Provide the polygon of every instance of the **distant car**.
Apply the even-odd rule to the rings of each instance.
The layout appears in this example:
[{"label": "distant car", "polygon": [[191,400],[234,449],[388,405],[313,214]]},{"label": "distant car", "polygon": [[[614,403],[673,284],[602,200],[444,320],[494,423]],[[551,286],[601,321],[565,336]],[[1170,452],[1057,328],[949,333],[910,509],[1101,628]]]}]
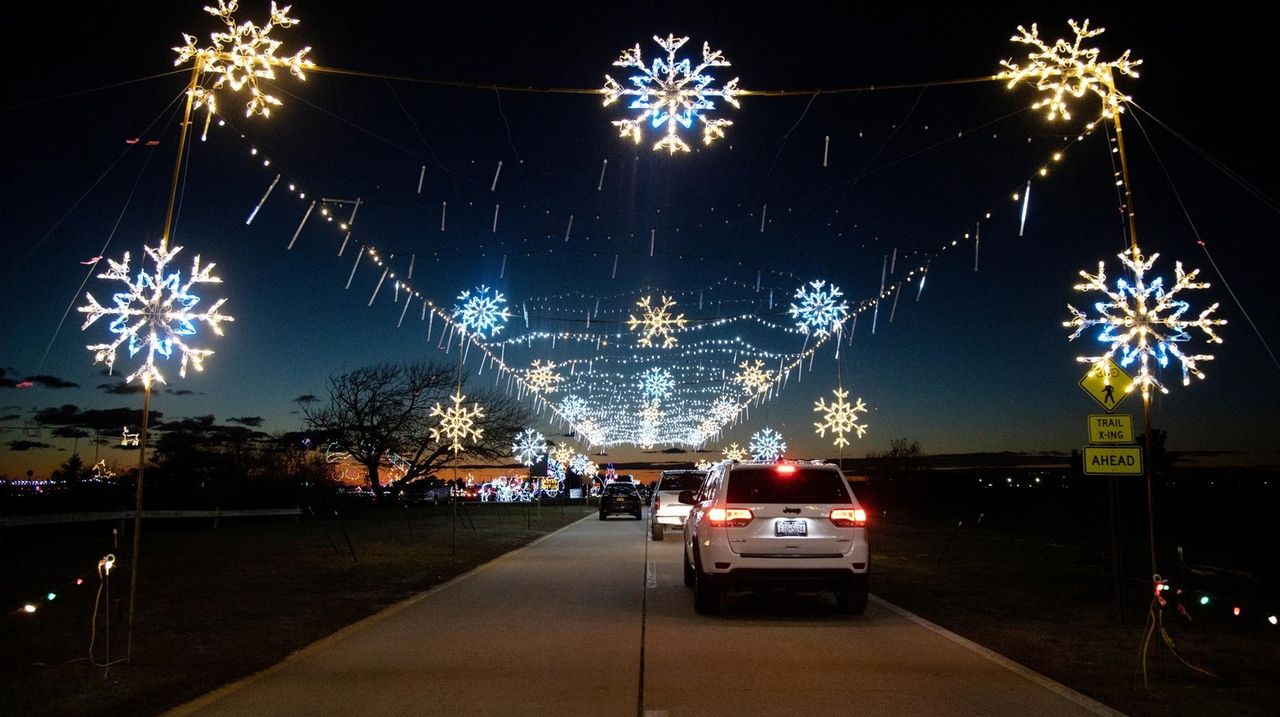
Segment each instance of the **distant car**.
[{"label": "distant car", "polygon": [[629,514],[637,520],[641,519],[641,497],[632,483],[616,482],[605,485],[601,495],[599,516],[600,520],[605,520],[611,515],[617,513],[624,513]]},{"label": "distant car", "polygon": [[428,504],[437,505],[448,503],[451,496],[451,487],[447,484],[429,480],[416,481],[402,487],[397,497],[401,503],[412,505]]},{"label": "distant car", "polygon": [[773,586],[834,591],[838,610],[859,615],[867,608],[869,552],[867,537],[867,513],[858,502],[842,472],[836,466],[819,462],[723,462],[713,467],[699,492],[683,491],[680,501],[693,506],[684,526],[684,584],[694,588],[694,609],[700,613],[718,613],[724,591]]},{"label": "distant car", "polygon": [[707,475],[707,471],[691,470],[671,470],[662,472],[654,487],[650,508],[650,529],[652,540],[662,541],[667,527],[682,528],[691,508],[691,505],[681,504],[678,500],[680,492],[687,490],[696,491],[701,487]]}]

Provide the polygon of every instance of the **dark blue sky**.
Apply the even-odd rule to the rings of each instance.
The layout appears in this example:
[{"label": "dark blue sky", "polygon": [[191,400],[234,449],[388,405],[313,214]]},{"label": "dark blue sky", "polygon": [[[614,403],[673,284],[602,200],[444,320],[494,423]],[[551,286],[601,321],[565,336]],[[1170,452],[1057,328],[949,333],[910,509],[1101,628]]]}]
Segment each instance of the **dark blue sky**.
[{"label": "dark blue sky", "polygon": [[[314,220],[286,250],[307,203],[279,187],[250,227],[243,222],[278,170],[314,196],[363,199],[356,239],[415,261],[414,286],[439,304],[482,282],[500,288],[514,304],[579,292],[584,297],[540,301],[533,323],[563,331],[551,308],[586,313],[601,296],[603,318],[624,319],[640,286],[689,293],[725,278],[751,287],[697,311],[695,293],[682,294],[680,308],[697,320],[767,309],[768,286],[779,310],[800,282],[822,277],[839,285],[853,304],[876,294],[883,259],[897,250],[899,271],[929,261],[927,288],[905,287],[890,324],[886,301],[872,336],[867,313],[837,362],[829,347],[724,441],[742,442],[765,424],[782,431],[795,455],[833,455],[812,430],[812,404],[841,381],[871,406],[869,433],[848,454],[884,449],[893,437],[917,438],[928,453],[1078,448],[1092,403],[1075,385],[1082,372],[1063,328],[1077,272],[1113,258],[1125,246],[1106,138],[1101,133],[1071,144],[1092,100],[1077,105],[1076,121],[1054,125],[1024,110],[1034,94],[989,83],[844,94],[744,98],[724,141],[686,156],[669,157],[618,139],[608,121],[624,115],[590,95],[522,93],[315,74],[304,84],[283,80],[274,85],[284,104],[269,120],[239,118],[236,95],[221,96],[233,128],[216,128],[190,151],[175,242],[217,264],[225,283],[205,295],[229,298],[227,335],[193,342],[216,350],[204,373],[178,380],[176,365],[163,369],[174,392],[157,394],[152,405],[167,418],[212,414],[220,420],[261,417],[265,431],[297,429],[295,396],[322,393],[327,376],[374,362],[444,358],[411,309],[402,329],[390,284],[368,308],[379,270],[365,264],[345,291],[354,249],[337,258],[340,234]],[[58,19],[51,41],[107,53],[93,60],[70,53],[27,67],[0,114],[6,133],[0,363],[10,380],[42,373],[80,387],[0,388],[0,474],[64,459],[65,440],[15,431],[37,410],[67,403],[89,409],[137,406],[140,397],[111,395],[84,345],[105,339],[105,327],[81,333],[75,312],[58,328],[67,304],[80,305],[88,258],[139,252],[159,235],[177,136],[172,105],[186,77],[175,75],[53,100],[47,98],[169,71],[183,30],[206,38],[216,22],[195,3]],[[1214,285],[1187,297],[1198,307],[1217,301],[1228,324],[1204,380],[1186,388],[1169,372],[1170,394],[1154,402],[1154,419],[1176,449],[1248,451],[1274,463],[1280,429],[1280,371],[1214,271],[1173,190],[1236,296],[1276,351],[1277,212],[1159,126],[1160,120],[1269,197],[1276,197],[1274,131],[1255,97],[1276,68],[1261,35],[1277,18],[1225,12],[1194,18],[1105,9],[1086,15],[1108,32],[1096,40],[1108,59],[1131,47],[1144,75],[1123,85],[1145,111],[1126,118],[1141,243],[1167,275],[1179,259]],[[630,8],[577,5],[518,10],[492,5],[415,12],[398,3],[364,3],[355,11],[295,1],[299,25],[278,35],[289,51],[308,43],[320,65],[421,78],[546,87],[599,87],[621,49],[640,42],[647,59],[656,49],[649,36],[673,31],[722,50],[744,89],[859,87],[983,76],[1024,52],[1007,41],[1017,25],[1038,22],[1045,38],[1068,33],[1064,11],[951,9],[934,13],[859,12],[793,4],[766,12],[742,12],[740,4],[676,9],[666,18]],[[1034,180],[1027,231],[1018,237],[1018,205],[1009,198],[1056,150],[1071,146],[1048,178]],[[755,329],[740,337],[778,352],[798,352],[803,339]],[[978,272],[971,244],[936,253],[983,220]],[[261,21],[267,6],[245,1],[239,17]],[[114,287],[95,278],[86,287],[103,301]],[[26,439],[55,447],[17,452],[10,442]],[[573,358],[562,344],[542,358]],[[447,230],[439,231],[441,202],[448,202]],[[496,191],[489,191],[498,161],[504,165]],[[415,190],[422,165],[429,166],[421,195]],[[493,204],[501,204],[498,232],[492,230]]]}]

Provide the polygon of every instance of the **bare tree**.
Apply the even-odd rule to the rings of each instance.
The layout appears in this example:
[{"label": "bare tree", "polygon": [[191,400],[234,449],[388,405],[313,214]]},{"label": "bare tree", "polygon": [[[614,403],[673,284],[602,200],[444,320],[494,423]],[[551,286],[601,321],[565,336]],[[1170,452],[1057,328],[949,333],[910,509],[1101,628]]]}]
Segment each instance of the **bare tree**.
[{"label": "bare tree", "polygon": [[[372,489],[380,496],[384,490],[378,476],[378,468],[394,454],[407,463],[406,479],[428,474],[448,463],[455,456],[447,444],[432,439],[428,430],[436,421],[429,413],[436,404],[451,405],[449,398],[460,385],[456,366],[432,363],[386,364],[361,368],[329,379],[327,400],[306,403],[303,407],[308,428],[330,434],[366,469]],[[512,435],[523,427],[527,414],[514,398],[487,391],[468,396],[467,405],[474,401],[482,405],[485,415],[476,422],[483,434],[479,442],[469,446],[463,455],[481,458],[495,458],[507,453]]]}]

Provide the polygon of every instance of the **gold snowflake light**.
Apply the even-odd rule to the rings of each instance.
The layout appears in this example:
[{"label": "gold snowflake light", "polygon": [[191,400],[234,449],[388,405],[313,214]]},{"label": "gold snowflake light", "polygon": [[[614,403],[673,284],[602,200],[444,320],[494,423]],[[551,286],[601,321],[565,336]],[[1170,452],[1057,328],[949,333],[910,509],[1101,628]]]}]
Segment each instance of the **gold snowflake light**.
[{"label": "gold snowflake light", "polygon": [[1131,99],[1116,92],[1114,81],[1116,73],[1137,78],[1136,68],[1142,61],[1129,59],[1129,49],[1112,62],[1100,62],[1098,48],[1082,48],[1083,42],[1104,33],[1104,28],[1090,29],[1088,19],[1081,24],[1069,19],[1069,24],[1075,35],[1073,42],[1059,38],[1050,46],[1039,36],[1037,26],[1033,23],[1029,31],[1022,26],[1018,27],[1018,34],[1011,37],[1011,41],[1029,46],[1031,50],[1024,66],[1010,59],[999,62],[1004,69],[996,78],[1008,80],[1007,87],[1011,88],[1021,81],[1032,82],[1044,96],[1032,105],[1032,109],[1048,108],[1048,120],[1072,118],[1067,106],[1068,98],[1078,99],[1091,91],[1103,100],[1102,117],[1109,117],[1123,111],[1123,102]]},{"label": "gold snowflake light", "polygon": [[656,307],[651,305],[651,297],[647,296],[635,303],[642,311],[640,318],[629,313],[628,328],[637,331],[640,335],[637,342],[640,346],[651,347],[655,338],[662,338],[662,348],[670,348],[676,344],[677,340],[672,334],[673,329],[684,329],[687,322],[683,314],[673,315],[668,311],[676,305],[675,301],[664,295],[661,299],[661,305]]},{"label": "gold snowflake light", "polygon": [[868,409],[859,397],[853,405],[847,402],[848,391],[837,388],[833,390],[836,400],[828,404],[821,398],[815,402],[814,411],[823,413],[823,420],[814,424],[819,436],[825,437],[828,430],[835,436],[834,445],[842,447],[849,444],[846,433],[855,432],[858,438],[863,437],[869,425],[857,423],[859,413],[866,413]]},{"label": "gold snowflake light", "polygon": [[748,451],[735,442],[731,444],[723,450],[723,455],[726,460],[742,461],[749,457]]},{"label": "gold snowflake light", "polygon": [[702,460],[695,463],[695,469],[701,471],[707,471],[715,464],[710,461],[706,460]]},{"label": "gold snowflake light", "polygon": [[289,16],[290,6],[280,8],[272,1],[269,20],[264,27],[250,22],[237,23],[233,16],[238,8],[238,0],[218,0],[217,7],[204,7],[205,11],[219,18],[226,25],[226,31],[211,33],[211,46],[198,48],[196,37],[183,33],[186,45],[173,48],[178,55],[175,65],[182,65],[194,59],[201,72],[213,78],[211,84],[197,83],[191,92],[195,107],[206,106],[210,115],[216,113],[216,92],[227,86],[236,93],[247,86],[250,96],[246,109],[246,116],[257,114],[267,118],[272,107],[282,105],[279,99],[259,89],[258,80],[275,80],[275,68],[285,68],[300,80],[306,80],[304,70],[316,66],[306,56],[311,48],[307,47],[289,57],[280,57],[276,54],[283,43],[269,36],[275,27],[288,28],[300,22]]},{"label": "gold snowflake light", "polygon": [[429,429],[433,439],[439,441],[450,440],[449,446],[456,455],[466,447],[463,441],[476,442],[482,437],[483,429],[476,427],[476,419],[485,417],[482,408],[477,404],[473,404],[471,408],[464,407],[461,402],[466,398],[458,391],[451,397],[454,405],[444,410],[438,402],[432,409],[429,415],[440,418],[439,426]]},{"label": "gold snowflake light", "polygon": [[563,380],[563,376],[555,372],[556,364],[550,361],[544,363],[540,360],[535,360],[525,375],[525,381],[530,391],[536,394],[547,394],[555,392],[557,388],[556,384]]},{"label": "gold snowflake light", "polygon": [[563,442],[550,449],[549,454],[552,461],[562,465],[568,463],[576,452],[573,447]]},{"label": "gold snowflake light", "polygon": [[1091,364],[1095,370],[1102,370],[1108,360],[1114,358],[1123,368],[1138,364],[1138,371],[1127,391],[1139,386],[1145,401],[1153,388],[1165,394],[1167,390],[1156,377],[1155,371],[1168,365],[1171,357],[1181,365],[1183,385],[1190,385],[1191,375],[1204,380],[1205,375],[1198,367],[1199,362],[1213,360],[1213,355],[1185,353],[1179,346],[1191,340],[1189,329],[1199,329],[1209,343],[1223,343],[1213,327],[1227,324],[1225,320],[1210,317],[1219,306],[1216,302],[1193,318],[1186,316],[1191,309],[1189,304],[1177,297],[1182,290],[1207,288],[1210,284],[1196,281],[1199,269],[1185,273],[1180,261],[1175,264],[1175,282],[1166,288],[1161,276],[1149,281],[1146,275],[1160,254],[1145,259],[1137,246],[1118,255],[1122,264],[1132,272],[1132,283],[1125,278],[1116,279],[1114,290],[1107,286],[1103,261],[1099,263],[1097,275],[1080,272],[1085,281],[1074,286],[1075,291],[1099,291],[1106,298],[1093,304],[1098,316],[1092,317],[1070,305],[1072,317],[1062,325],[1074,330],[1069,339],[1073,340],[1092,328],[1098,328],[1097,340],[1106,345],[1108,350],[1098,356],[1077,356],[1077,361]]},{"label": "gold snowflake light", "polygon": [[740,371],[734,374],[732,380],[741,387],[746,394],[752,396],[761,394],[767,391],[773,380],[773,371],[763,369],[763,361],[758,359],[753,362],[745,361],[740,365]]}]

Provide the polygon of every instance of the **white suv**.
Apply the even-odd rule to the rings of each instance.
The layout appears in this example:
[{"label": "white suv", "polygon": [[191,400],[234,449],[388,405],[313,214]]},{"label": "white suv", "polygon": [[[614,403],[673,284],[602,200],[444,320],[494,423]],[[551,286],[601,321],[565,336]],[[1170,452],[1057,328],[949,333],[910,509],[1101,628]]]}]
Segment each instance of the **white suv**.
[{"label": "white suv", "polygon": [[714,466],[699,491],[682,493],[679,500],[693,506],[684,527],[684,581],[695,590],[695,611],[715,614],[720,608],[722,593],[729,590],[769,587],[832,590],[839,610],[857,615],[865,611],[868,597],[869,551],[866,534],[866,513],[860,506],[839,468],[822,462],[724,462]]}]

